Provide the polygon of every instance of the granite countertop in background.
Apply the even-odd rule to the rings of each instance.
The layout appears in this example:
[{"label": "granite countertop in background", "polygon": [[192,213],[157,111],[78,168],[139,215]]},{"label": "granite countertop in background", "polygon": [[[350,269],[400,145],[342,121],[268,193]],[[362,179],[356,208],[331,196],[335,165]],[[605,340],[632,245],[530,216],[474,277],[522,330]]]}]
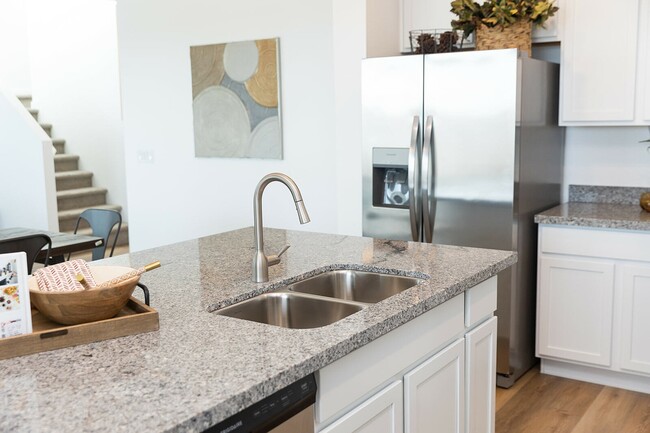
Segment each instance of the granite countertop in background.
[{"label": "granite countertop in background", "polygon": [[[280,263],[269,270],[270,282],[257,284],[250,281],[253,250],[252,227],[104,260],[99,264],[122,265],[136,268],[159,259],[163,266],[142,276],[142,282],[150,288],[152,305],[160,314],[160,330],[152,332],[0,361],[2,406],[0,414],[0,431],[23,432],[106,432],[163,431],[196,432],[209,427],[295,381],[323,367],[505,269],[516,261],[516,253],[510,252],[280,230],[265,230],[266,250],[273,253],[285,245],[291,245]],[[314,329],[287,329],[215,315],[211,311],[266,291],[318,269],[343,267],[374,270],[392,269],[401,274],[429,277],[423,283],[328,326]]]},{"label": "granite countertop in background", "polygon": [[643,210],[639,204],[639,199],[642,193],[650,191],[650,188],[569,185],[569,202],[550,209],[535,216],[535,222],[541,224],[550,224],[612,229],[639,230],[645,231],[650,230],[650,213]]}]

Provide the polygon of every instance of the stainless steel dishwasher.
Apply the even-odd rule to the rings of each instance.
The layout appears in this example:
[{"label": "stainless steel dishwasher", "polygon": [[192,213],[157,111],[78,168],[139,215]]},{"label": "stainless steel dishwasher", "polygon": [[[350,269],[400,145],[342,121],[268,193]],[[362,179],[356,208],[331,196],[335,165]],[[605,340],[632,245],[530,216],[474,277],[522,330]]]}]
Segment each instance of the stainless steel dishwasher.
[{"label": "stainless steel dishwasher", "polygon": [[214,426],[204,432],[213,433],[314,433],[314,417],[313,406],[315,402],[316,390],[316,383],[313,373],[269,396]]}]

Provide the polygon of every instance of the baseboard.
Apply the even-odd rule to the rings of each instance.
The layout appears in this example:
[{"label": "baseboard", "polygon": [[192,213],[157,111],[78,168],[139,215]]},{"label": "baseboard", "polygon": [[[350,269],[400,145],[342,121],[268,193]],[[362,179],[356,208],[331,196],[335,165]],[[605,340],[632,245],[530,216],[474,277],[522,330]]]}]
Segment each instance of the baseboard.
[{"label": "baseboard", "polygon": [[633,374],[607,370],[548,359],[542,359],[540,369],[541,373],[598,384],[629,390],[643,393],[650,394],[650,377]]}]

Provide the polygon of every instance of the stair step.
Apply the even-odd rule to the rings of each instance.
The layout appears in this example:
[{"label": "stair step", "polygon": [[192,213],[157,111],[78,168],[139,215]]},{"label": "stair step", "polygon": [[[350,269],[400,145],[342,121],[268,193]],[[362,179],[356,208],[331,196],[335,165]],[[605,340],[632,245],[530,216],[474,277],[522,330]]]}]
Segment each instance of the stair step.
[{"label": "stair step", "polygon": [[31,105],[32,99],[31,95],[19,95],[21,96],[17,96],[17,97],[22,104],[27,108],[31,108]]},{"label": "stair step", "polygon": [[108,191],[106,188],[92,187],[87,187],[57,192],[57,198],[58,210],[60,211],[79,208],[88,208],[106,204],[106,195]]},{"label": "stair step", "polygon": [[[64,210],[59,210],[58,214],[59,226],[59,231],[64,232],[71,232],[75,229],[76,222],[79,216],[87,207],[83,207],[81,208],[72,209]],[[94,208],[115,210],[121,213],[121,206],[115,205],[106,204],[104,205],[99,205],[91,206]]]},{"label": "stair step", "polygon": [[47,133],[47,135],[51,137],[52,135],[52,126],[51,124],[43,123],[39,123],[39,124],[43,130]]},{"label": "stair step", "polygon": [[28,108],[29,113],[30,113],[35,120],[38,120],[38,115],[39,111],[38,109]]},{"label": "stair step", "polygon": [[79,156],[75,155],[68,154],[54,155],[55,172],[60,172],[78,170]]},{"label": "stair step", "polygon": [[65,139],[52,139],[53,146],[56,148],[57,154],[61,154],[65,153]]},{"label": "stair step", "polygon": [[56,185],[56,191],[64,191],[74,189],[92,187],[92,181],[93,173],[89,171],[73,170],[75,171],[66,171],[55,173]]}]

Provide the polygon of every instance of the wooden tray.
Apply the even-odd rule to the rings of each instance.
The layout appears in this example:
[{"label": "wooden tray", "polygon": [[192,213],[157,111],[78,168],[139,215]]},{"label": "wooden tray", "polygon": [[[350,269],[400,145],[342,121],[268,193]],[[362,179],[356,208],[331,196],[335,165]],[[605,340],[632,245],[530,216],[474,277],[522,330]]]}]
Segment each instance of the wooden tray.
[{"label": "wooden tray", "polygon": [[159,330],[159,316],[157,311],[138,300],[131,297],[123,309],[113,318],[94,322],[76,325],[63,325],[52,322],[41,315],[36,309],[32,309],[32,317],[33,333],[0,339],[0,360],[78,345],[141,333]]}]

